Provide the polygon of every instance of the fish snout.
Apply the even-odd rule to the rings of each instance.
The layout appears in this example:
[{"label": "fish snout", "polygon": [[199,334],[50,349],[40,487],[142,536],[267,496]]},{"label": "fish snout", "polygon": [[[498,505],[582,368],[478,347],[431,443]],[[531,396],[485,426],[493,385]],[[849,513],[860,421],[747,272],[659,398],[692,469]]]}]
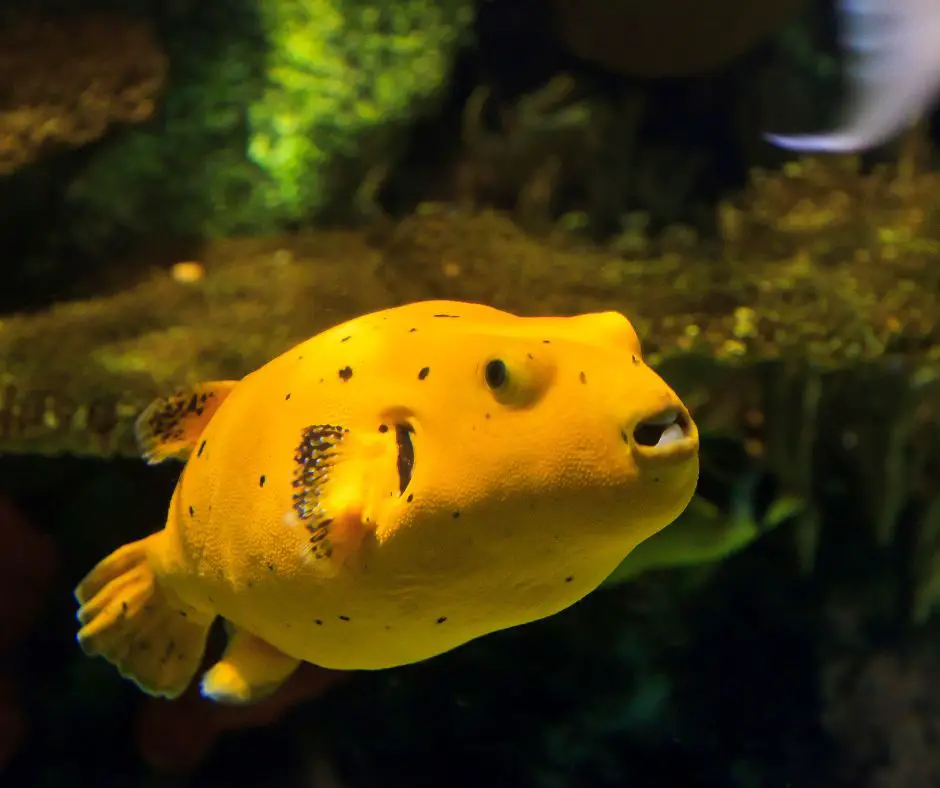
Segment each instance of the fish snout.
[{"label": "fish snout", "polygon": [[640,416],[622,430],[622,436],[636,458],[643,463],[668,464],[678,464],[696,456],[698,452],[699,440],[697,427],[686,409],[680,403],[675,403]]}]

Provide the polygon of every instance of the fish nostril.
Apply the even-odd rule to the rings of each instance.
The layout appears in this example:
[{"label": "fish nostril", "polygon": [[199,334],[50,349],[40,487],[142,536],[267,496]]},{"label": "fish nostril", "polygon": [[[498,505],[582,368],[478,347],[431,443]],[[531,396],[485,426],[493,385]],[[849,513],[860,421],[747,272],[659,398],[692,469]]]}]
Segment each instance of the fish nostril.
[{"label": "fish nostril", "polygon": [[649,447],[663,446],[688,436],[689,432],[689,423],[687,418],[681,411],[671,408],[653,417],[643,420],[634,428],[632,436],[634,441],[638,446]]}]

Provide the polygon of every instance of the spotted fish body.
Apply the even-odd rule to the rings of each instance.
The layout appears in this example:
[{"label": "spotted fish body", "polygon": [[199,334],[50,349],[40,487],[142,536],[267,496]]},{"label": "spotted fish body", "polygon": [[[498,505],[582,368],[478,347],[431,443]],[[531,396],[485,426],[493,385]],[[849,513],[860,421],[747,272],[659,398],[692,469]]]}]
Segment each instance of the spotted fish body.
[{"label": "spotted fish body", "polygon": [[840,41],[848,60],[849,103],[841,126],[831,131],[799,135],[766,135],[773,144],[794,150],[842,153],[866,149],[888,141],[930,108],[940,90],[940,0],[837,0],[841,29]]},{"label": "spotted fish body", "polygon": [[189,454],[162,532],[120,549],[100,563],[78,587],[80,642],[88,653],[102,654],[149,693],[174,697],[184,690],[198,668],[210,623],[221,616],[233,627],[227,653],[202,679],[203,693],[223,701],[246,701],[262,696],[283,681],[301,660],[341,669],[379,669],[423,660],[490,632],[532,621],[563,610],[598,586],[633,547],[678,517],[693,495],[698,469],[696,426],[678,397],[642,360],[639,342],[631,324],[617,312],[562,318],[523,318],[480,305],[451,302],[421,302],[364,316],[332,328],[283,354],[239,382],[208,384],[151,405],[138,426],[143,450],[151,461]]}]

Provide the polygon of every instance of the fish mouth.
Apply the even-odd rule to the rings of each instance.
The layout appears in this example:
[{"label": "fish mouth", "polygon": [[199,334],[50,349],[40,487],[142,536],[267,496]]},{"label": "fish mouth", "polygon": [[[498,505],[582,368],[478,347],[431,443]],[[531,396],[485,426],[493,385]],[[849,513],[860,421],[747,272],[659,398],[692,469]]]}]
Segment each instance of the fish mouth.
[{"label": "fish mouth", "polygon": [[395,428],[397,449],[397,469],[399,480],[399,494],[403,495],[411,482],[414,466],[415,457],[412,436],[414,432],[413,428],[407,424],[397,424]]},{"label": "fish mouth", "polygon": [[696,427],[690,416],[683,409],[676,407],[668,407],[638,421],[630,430],[623,433],[624,439],[638,456],[647,460],[682,460],[694,455],[698,447],[698,435]]}]

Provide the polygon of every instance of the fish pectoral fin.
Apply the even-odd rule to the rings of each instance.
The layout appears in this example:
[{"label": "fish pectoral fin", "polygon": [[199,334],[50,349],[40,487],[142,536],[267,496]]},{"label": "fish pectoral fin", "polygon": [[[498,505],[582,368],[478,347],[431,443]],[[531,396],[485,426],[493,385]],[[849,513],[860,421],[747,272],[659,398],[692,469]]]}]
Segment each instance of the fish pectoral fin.
[{"label": "fish pectoral fin", "polygon": [[235,628],[231,634],[225,651],[221,659],[204,674],[201,684],[201,695],[219,703],[230,704],[249,704],[267,697],[277,690],[299,666],[300,661],[283,653],[260,638],[242,629]]},{"label": "fish pectoral fin", "polygon": [[76,587],[75,596],[80,605],[77,616],[82,626],[77,637],[79,645],[87,655],[100,655],[116,666],[121,675],[132,680],[144,691],[151,695],[174,698],[183,693],[200,666],[212,620],[187,607],[172,601],[161,587],[148,559],[148,552],[164,535],[160,532],[145,539],[123,546],[101,561]]},{"label": "fish pectoral fin", "polygon": [[169,396],[154,400],[138,417],[135,427],[137,443],[143,458],[151,465],[171,458],[185,459],[195,446],[201,434],[221,404],[236,385],[238,381],[217,381],[198,384]]}]

